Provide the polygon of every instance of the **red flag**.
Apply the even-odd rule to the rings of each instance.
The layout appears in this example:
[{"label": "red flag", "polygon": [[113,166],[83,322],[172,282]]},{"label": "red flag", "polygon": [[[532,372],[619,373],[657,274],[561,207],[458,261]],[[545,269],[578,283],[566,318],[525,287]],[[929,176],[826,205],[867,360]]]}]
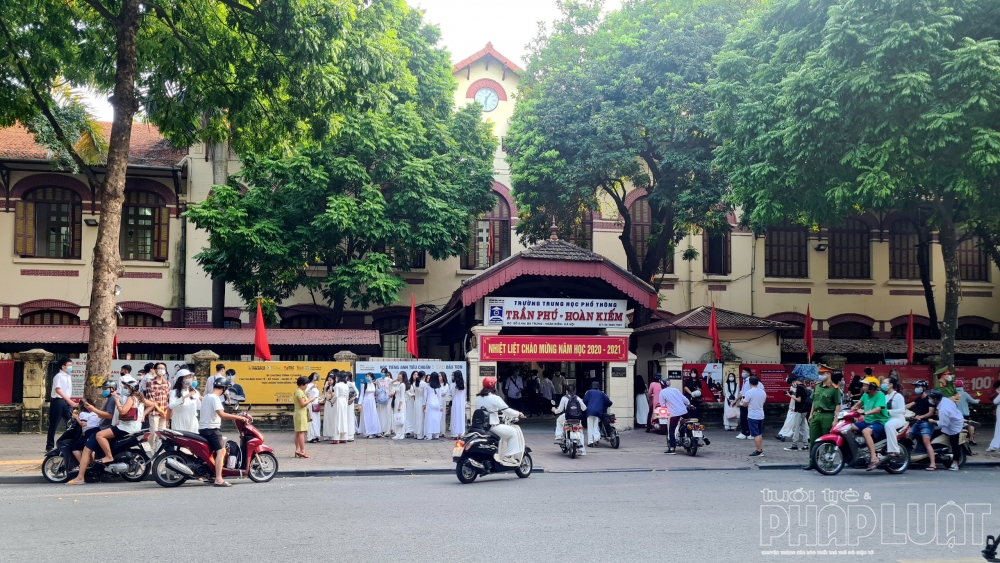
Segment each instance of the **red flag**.
[{"label": "red flag", "polygon": [[906,333],[907,355],[908,364],[913,364],[914,349],[913,314],[911,309],[909,316],[909,320]]},{"label": "red flag", "polygon": [[115,333],[113,341],[113,359],[116,360],[118,359],[118,346],[117,333]]},{"label": "red flag", "polygon": [[713,302],[708,330],[708,334],[712,339],[713,348],[717,361],[721,360],[723,356],[718,331],[716,315],[716,311]]},{"label": "red flag", "polygon": [[408,327],[406,351],[415,358],[419,358],[419,352],[417,338],[417,327],[415,307],[415,298],[413,294],[411,294],[411,308]]},{"label": "red flag", "polygon": [[261,308],[260,300],[258,299],[256,316],[254,345],[255,347],[254,356],[266,361],[271,361],[271,353],[270,353],[266,330]]},{"label": "red flag", "polygon": [[807,355],[807,363],[811,363],[811,359],[814,353],[813,331],[812,326],[811,310],[809,305],[807,305],[807,311],[804,329],[804,339]]}]

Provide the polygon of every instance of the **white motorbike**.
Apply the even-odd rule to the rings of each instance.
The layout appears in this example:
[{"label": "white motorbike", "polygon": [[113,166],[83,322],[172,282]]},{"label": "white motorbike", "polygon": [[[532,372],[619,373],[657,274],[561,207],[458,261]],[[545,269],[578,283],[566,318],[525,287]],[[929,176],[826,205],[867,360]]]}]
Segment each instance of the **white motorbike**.
[{"label": "white motorbike", "polygon": [[583,431],[582,421],[578,420],[567,420],[564,425],[562,438],[559,444],[562,453],[569,453],[572,460],[577,456],[578,452],[583,450]]},{"label": "white motorbike", "polygon": [[496,473],[513,471],[521,479],[529,476],[533,468],[530,448],[526,447],[522,431],[516,423],[520,418],[510,418],[500,412],[500,421],[516,430],[522,450],[515,455],[513,463],[504,463],[502,454],[499,450],[500,437],[490,430],[490,415],[485,409],[479,408],[473,414],[471,423],[466,433],[455,444],[453,452],[453,460],[456,464],[456,474],[460,482],[465,484],[472,483],[477,477]]}]

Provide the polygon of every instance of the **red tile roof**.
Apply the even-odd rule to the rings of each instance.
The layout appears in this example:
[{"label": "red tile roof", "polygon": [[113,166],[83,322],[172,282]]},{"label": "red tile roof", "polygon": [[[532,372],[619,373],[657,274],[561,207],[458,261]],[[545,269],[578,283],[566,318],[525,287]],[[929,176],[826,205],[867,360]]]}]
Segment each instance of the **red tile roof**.
[{"label": "red tile roof", "polygon": [[491,56],[498,60],[516,74],[520,74],[525,71],[512,61],[497,51],[493,46],[491,42],[487,42],[485,48],[455,64],[453,68],[453,72],[463,69],[486,56]]},{"label": "red tile roof", "polygon": [[[119,327],[118,332],[118,343],[125,344],[232,345],[252,346],[254,342],[254,329]],[[378,330],[267,329],[268,341],[272,346],[321,345],[380,345]],[[89,330],[87,326],[36,326],[14,325],[0,327],[0,342],[6,343],[47,344],[71,344],[88,342]]]},{"label": "red tile roof", "polygon": [[[129,162],[132,165],[170,167],[174,166],[187,155],[187,148],[175,148],[161,135],[154,125],[142,123],[134,123],[132,127]],[[0,129],[0,159],[36,159],[45,160],[50,159],[47,150],[35,142],[33,135],[20,125]],[[104,137],[109,138],[112,123],[107,122],[100,123]]]},{"label": "red tile roof", "polygon": [[[664,319],[646,325],[635,330],[635,333],[646,333],[674,329],[707,329],[711,314],[711,307],[701,306],[694,309],[675,315],[665,316],[670,314],[659,310],[655,315]],[[797,327],[789,324],[716,308],[716,321],[719,329],[734,330],[790,330]]]}]

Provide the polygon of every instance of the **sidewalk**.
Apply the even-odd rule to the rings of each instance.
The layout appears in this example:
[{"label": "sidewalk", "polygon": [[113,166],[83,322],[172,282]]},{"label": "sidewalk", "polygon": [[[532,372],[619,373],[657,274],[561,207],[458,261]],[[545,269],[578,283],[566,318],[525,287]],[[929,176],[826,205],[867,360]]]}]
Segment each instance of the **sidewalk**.
[{"label": "sidewalk", "polygon": [[[621,432],[621,447],[616,451],[605,445],[587,449],[587,455],[572,460],[554,444],[554,420],[530,420],[522,426],[536,469],[551,473],[637,471],[741,470],[797,468],[806,462],[806,453],[783,451],[788,444],[773,439],[777,428],[768,428],[764,439],[764,458],[748,458],[754,448],[751,440],[737,440],[734,433],[721,430],[705,431],[712,444],[699,449],[696,457],[689,457],[680,447],[676,456],[665,456],[666,437],[641,430]],[[332,445],[327,442],[306,445],[310,459],[294,459],[293,432],[265,432],[266,443],[274,449],[279,459],[281,475],[288,476],[354,474],[385,472],[439,473],[454,471],[451,457],[454,441],[450,439],[430,441],[357,438],[353,443]],[[45,436],[40,434],[0,435],[0,476],[19,475],[39,475]],[[985,452],[985,444],[972,447],[977,454],[969,459],[968,465],[1000,465],[1000,454]]]}]

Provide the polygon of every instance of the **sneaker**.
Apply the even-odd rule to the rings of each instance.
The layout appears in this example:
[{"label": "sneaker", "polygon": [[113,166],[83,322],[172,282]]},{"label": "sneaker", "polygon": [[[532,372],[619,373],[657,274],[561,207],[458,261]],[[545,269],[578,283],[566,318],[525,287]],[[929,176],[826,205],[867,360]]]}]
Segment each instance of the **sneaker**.
[{"label": "sneaker", "polygon": [[665,453],[667,455],[676,455],[676,451],[673,449],[669,449],[663,453]]},{"label": "sneaker", "polygon": [[797,451],[800,449],[794,443],[793,445],[789,447],[783,448],[785,451]]},{"label": "sneaker", "polygon": [[747,438],[746,434],[745,436],[742,432],[736,436],[736,439],[741,439],[739,440],[747,439]]},{"label": "sneaker", "polygon": [[751,453],[750,452],[749,457],[763,457],[764,455],[763,451],[755,451]]},{"label": "sneaker", "polygon": [[989,448],[986,450],[984,450],[988,453],[996,452],[999,450],[996,448]]},{"label": "sneaker", "polygon": [[948,470],[951,471],[957,471],[960,469],[958,465],[956,464],[952,464],[949,468]]},{"label": "sneaker", "polygon": [[785,437],[780,434],[775,435],[775,439],[780,441],[783,442],[785,441]]}]

